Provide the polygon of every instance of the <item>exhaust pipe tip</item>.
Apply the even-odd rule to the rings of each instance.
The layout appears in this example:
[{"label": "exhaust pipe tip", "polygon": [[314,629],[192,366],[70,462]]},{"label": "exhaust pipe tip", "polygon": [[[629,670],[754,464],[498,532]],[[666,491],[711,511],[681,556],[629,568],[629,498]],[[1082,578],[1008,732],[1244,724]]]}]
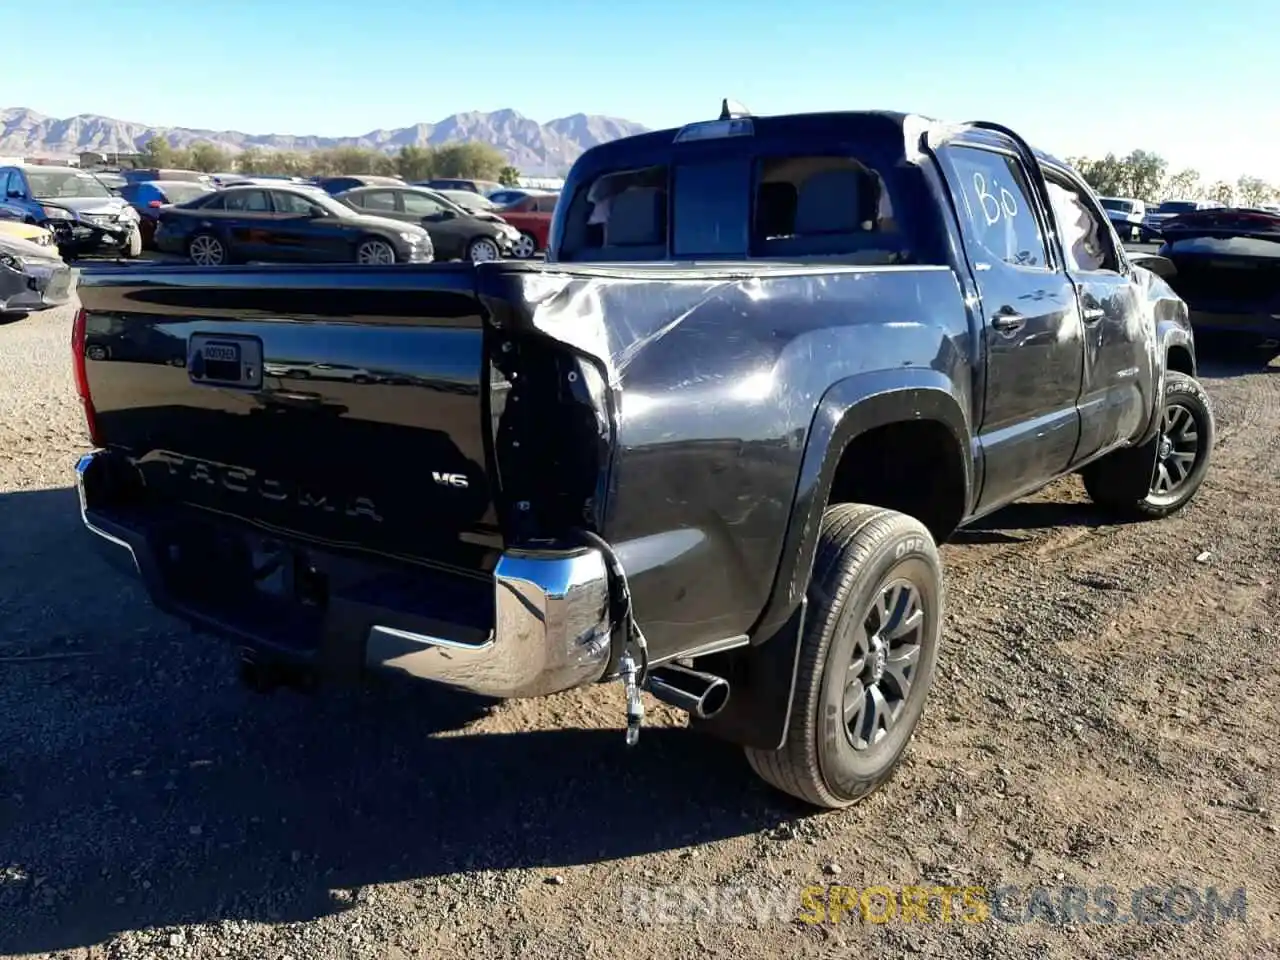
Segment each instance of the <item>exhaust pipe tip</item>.
[{"label": "exhaust pipe tip", "polygon": [[685,711],[698,719],[709,720],[723,710],[730,698],[730,685],[725,679],[714,675],[673,664],[669,664],[654,668],[649,678],[648,689],[658,699],[672,706]]}]

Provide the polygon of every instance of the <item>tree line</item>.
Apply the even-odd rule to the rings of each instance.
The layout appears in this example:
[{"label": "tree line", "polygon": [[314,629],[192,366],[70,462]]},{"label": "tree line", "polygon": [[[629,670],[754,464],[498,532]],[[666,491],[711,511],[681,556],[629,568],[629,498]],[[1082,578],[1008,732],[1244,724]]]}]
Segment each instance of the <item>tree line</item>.
[{"label": "tree line", "polygon": [[1205,181],[1196,169],[1187,168],[1170,174],[1166,160],[1157,154],[1143,150],[1135,150],[1121,158],[1110,152],[1103,159],[1067,158],[1069,162],[1099,195],[1139,199],[1147,203],[1154,203],[1166,200],[1205,200],[1231,206],[1253,207],[1276,202],[1280,188],[1256,176],[1243,175],[1234,183],[1225,180]]},{"label": "tree line", "polygon": [[141,167],[190,169],[208,173],[235,172],[247,175],[288,175],[303,176],[370,175],[400,176],[409,182],[440,177],[491,180],[514,186],[520,174],[494,146],[478,142],[455,142],[436,147],[408,145],[391,154],[368,148],[346,147],[312,151],[267,151],[252,147],[235,154],[208,142],[198,142],[188,148],[175,147],[159,137],[149,140],[141,152]]}]

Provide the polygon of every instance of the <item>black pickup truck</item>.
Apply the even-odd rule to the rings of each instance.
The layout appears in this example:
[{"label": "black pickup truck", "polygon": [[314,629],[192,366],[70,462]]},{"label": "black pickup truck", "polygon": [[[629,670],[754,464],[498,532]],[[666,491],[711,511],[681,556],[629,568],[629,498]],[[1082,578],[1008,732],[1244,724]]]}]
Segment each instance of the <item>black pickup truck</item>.
[{"label": "black pickup truck", "polygon": [[994,123],[942,124],[912,115],[862,111],[754,118],[727,105],[718,119],[593,147],[567,177],[546,263],[293,267],[123,266],[84,271],[73,341],[77,380],[95,450],[77,465],[83,521],[104,546],[142,576],[156,605],[238,646],[245,679],[260,687],[305,685],[385,667],[496,698],[539,696],[609,679],[626,685],[628,742],[638,735],[644,691],[688,711],[693,726],[745,747],[752,767],[771,784],[819,806],[840,807],[867,795],[893,772],[920,717],[940,650],[944,583],[935,544],[963,525],[1074,471],[1104,508],[1157,518],[1186,505],[1207,471],[1215,430],[1183,304],[1157,275],[1168,261],[1134,264],[1089,188],[1071,169]]}]

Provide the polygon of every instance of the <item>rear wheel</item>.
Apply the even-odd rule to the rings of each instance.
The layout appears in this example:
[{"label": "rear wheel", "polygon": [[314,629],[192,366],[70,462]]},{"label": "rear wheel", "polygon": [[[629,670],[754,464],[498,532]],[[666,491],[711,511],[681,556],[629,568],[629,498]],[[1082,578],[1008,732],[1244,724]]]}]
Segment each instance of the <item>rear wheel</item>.
[{"label": "rear wheel", "polygon": [[188,256],[194,264],[202,266],[219,266],[229,262],[228,252],[225,245],[218,237],[209,233],[198,233],[189,240],[188,247]]},{"label": "rear wheel", "polygon": [[530,259],[536,254],[538,247],[536,239],[530,234],[522,232],[520,236],[513,245],[512,255],[519,259]]},{"label": "rear wheel", "polygon": [[394,248],[388,241],[377,238],[366,238],[357,245],[355,255],[356,263],[370,265],[384,265],[396,263],[396,256]]},{"label": "rear wheel", "polygon": [[466,259],[472,262],[485,262],[501,259],[501,253],[496,242],[487,237],[477,237],[468,244],[466,252]]},{"label": "rear wheel", "polygon": [[813,575],[808,590],[809,603],[786,742],[776,751],[747,748],[747,759],[758,775],[777,788],[819,807],[840,808],[861,800],[886,781],[900,762],[921,715],[935,670],[942,622],[941,566],[934,541],[926,527],[914,518],[879,507],[841,503],[824,512]]},{"label": "rear wheel", "polygon": [[1159,429],[1151,440],[1139,447],[1117,451],[1084,468],[1081,474],[1087,493],[1095,503],[1124,513],[1153,518],[1168,516],[1188,504],[1203,483],[1215,440],[1216,426],[1207,394],[1197,380],[1183,373],[1168,371],[1165,378],[1165,393]]}]

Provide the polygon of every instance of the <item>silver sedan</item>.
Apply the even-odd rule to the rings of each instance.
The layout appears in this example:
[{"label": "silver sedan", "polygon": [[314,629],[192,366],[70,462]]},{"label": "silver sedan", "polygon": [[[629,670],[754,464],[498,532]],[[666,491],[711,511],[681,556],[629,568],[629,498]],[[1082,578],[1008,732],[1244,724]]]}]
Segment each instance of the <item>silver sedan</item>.
[{"label": "silver sedan", "polygon": [[71,298],[73,291],[73,270],[58,254],[56,249],[16,238],[0,237],[0,314],[32,312],[65,304]]}]

